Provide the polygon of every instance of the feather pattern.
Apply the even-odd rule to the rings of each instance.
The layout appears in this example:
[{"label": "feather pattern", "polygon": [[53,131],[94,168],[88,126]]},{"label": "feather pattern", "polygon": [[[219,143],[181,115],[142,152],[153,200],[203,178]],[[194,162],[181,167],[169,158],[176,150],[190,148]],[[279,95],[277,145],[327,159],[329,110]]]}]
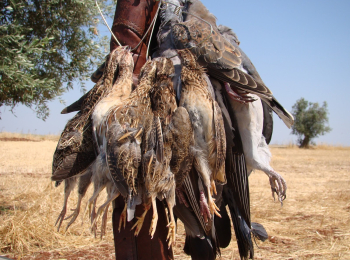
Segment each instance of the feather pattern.
[{"label": "feather pattern", "polygon": [[[217,106],[213,96],[210,92],[206,81],[203,75],[204,71],[197,63],[193,55],[188,50],[178,51],[183,64],[182,73],[182,90],[180,104],[188,111],[194,132],[195,145],[195,165],[203,180],[206,187],[210,186],[212,180],[221,182],[225,182],[224,174],[225,170],[224,164],[226,151],[224,143],[225,134],[223,130],[221,109]],[[217,169],[220,169],[220,175],[217,174]]]},{"label": "feather pattern", "polygon": [[107,95],[108,91],[112,88],[112,83],[114,76],[120,57],[119,53],[120,49],[118,48],[107,56],[107,66],[102,77],[84,99],[80,108],[80,110],[66,125],[62,133],[53,157],[52,172],[52,180],[57,181],[65,179],[82,173],[95,159],[96,155],[92,132],[91,115],[95,107],[102,98]]}]

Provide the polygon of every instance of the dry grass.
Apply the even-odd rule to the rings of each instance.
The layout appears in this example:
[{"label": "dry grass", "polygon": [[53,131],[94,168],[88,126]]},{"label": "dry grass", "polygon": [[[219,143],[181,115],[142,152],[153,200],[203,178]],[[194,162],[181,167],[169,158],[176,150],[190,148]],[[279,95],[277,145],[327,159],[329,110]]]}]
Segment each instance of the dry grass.
[{"label": "dry grass", "polygon": [[[267,177],[262,172],[254,172],[250,178],[252,211],[252,220],[263,224],[270,235],[269,240],[264,243],[258,242],[259,248],[255,247],[256,259],[350,259],[350,148],[341,147],[319,146],[313,149],[302,150],[292,146],[284,147],[271,147],[273,157],[272,166],[285,177],[288,184],[287,199],[282,207],[272,200]],[[89,230],[87,218],[82,226],[80,217],[67,232],[56,232],[54,225],[62,206],[63,198],[63,185],[55,189],[50,180],[52,156],[56,145],[56,141],[28,142],[15,142],[0,141],[0,254],[19,259],[113,259],[113,240],[110,222],[108,223],[107,236],[102,240],[93,238]],[[178,242],[175,248],[176,259],[191,259],[182,252],[184,240],[184,231],[182,225],[178,229]],[[222,259],[239,259],[236,244],[234,240],[229,247],[222,250]],[[69,201],[69,208],[73,208],[77,198],[75,190]]]},{"label": "dry grass", "polygon": [[16,133],[4,132],[0,132],[0,141],[34,141],[32,142],[39,141],[58,141],[59,139],[59,135],[42,135],[30,134]]}]

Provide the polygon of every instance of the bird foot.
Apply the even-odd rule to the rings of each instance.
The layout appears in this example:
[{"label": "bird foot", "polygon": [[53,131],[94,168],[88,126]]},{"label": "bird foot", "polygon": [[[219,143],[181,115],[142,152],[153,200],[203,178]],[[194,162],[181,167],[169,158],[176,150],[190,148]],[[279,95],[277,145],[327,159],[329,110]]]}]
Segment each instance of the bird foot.
[{"label": "bird foot", "polygon": [[72,218],[69,223],[68,223],[66,227],[66,232],[70,226],[71,225],[74,223],[80,212],[80,207],[75,208],[77,209],[72,209],[73,213],[64,219],[67,220],[71,218]]},{"label": "bird foot", "polygon": [[171,221],[167,226],[169,228],[167,237],[168,243],[168,248],[170,248],[170,246],[175,246],[176,238],[176,232],[175,234],[176,228],[175,221]]},{"label": "bird foot", "polygon": [[118,231],[120,232],[122,226],[122,224],[125,230],[126,222],[127,207],[127,203],[125,203],[125,206],[120,216],[119,222],[119,226]]},{"label": "bird foot", "polygon": [[156,213],[157,214],[153,214],[153,215],[150,228],[149,233],[151,236],[152,239],[153,237],[157,226],[158,218],[158,214]]},{"label": "bird foot", "polygon": [[102,238],[106,233],[106,228],[107,222],[108,212],[109,204],[108,204],[105,209],[104,212],[102,219],[101,228],[101,232],[100,237],[102,240]]},{"label": "bird foot", "polygon": [[64,206],[56,221],[55,226],[58,224],[57,231],[58,233],[60,229],[62,223],[65,218],[66,212],[66,207]]},{"label": "bird foot", "polygon": [[105,205],[100,206],[97,212],[98,213],[95,213],[94,219],[92,223],[92,225],[95,225],[99,219],[102,214],[102,213],[104,210],[109,204]]},{"label": "bird foot", "polygon": [[229,83],[224,83],[225,87],[226,90],[228,94],[231,99],[240,103],[245,104],[251,102],[256,101],[256,99],[248,95],[248,93],[239,93],[233,90],[230,85]]},{"label": "bird foot", "polygon": [[142,213],[141,217],[136,217],[137,219],[136,223],[135,223],[131,229],[131,230],[135,229],[135,231],[134,235],[137,236],[138,236],[139,233],[143,225],[145,217],[148,211],[149,210],[145,210],[143,214]]},{"label": "bird foot", "polygon": [[95,205],[93,205],[91,213],[91,218],[90,216],[91,224],[91,231],[94,235],[96,239],[96,237],[97,228],[96,221],[97,215],[95,209]]},{"label": "bird foot", "polygon": [[272,194],[273,199],[275,200],[275,194],[276,192],[279,202],[280,200],[281,205],[283,205],[283,200],[287,199],[286,198],[286,195],[287,185],[285,181],[281,175],[276,172],[272,170],[268,173]]},{"label": "bird foot", "polygon": [[208,197],[208,203],[211,215],[212,214],[214,214],[221,218],[221,216],[219,212],[220,210],[215,203],[215,199],[210,195]]}]

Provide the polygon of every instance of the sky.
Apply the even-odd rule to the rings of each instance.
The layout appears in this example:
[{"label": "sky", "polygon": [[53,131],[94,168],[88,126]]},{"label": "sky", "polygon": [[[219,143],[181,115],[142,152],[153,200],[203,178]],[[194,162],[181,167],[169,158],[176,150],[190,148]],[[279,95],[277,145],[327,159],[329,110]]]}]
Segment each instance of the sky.
[{"label": "sky", "polygon": [[[271,0],[267,1],[255,0],[244,1],[230,0],[204,0],[202,1],[218,20],[217,24],[223,24],[232,28],[236,33],[241,43],[240,47],[253,62],[264,82],[273,93],[276,99],[290,112],[294,103],[302,97],[311,102],[317,102],[321,104],[326,101],[328,105],[329,115],[329,124],[332,129],[330,133],[315,139],[316,143],[323,143],[334,145],[350,146],[350,110],[349,106],[350,90],[350,1],[346,0],[295,0],[291,1]],[[49,103],[50,111],[50,116],[45,122],[36,118],[36,113],[24,106],[18,106],[14,109],[15,115],[11,113],[9,107],[1,107],[0,132],[18,132],[36,134],[59,134],[73,114],[61,115],[60,111],[66,106],[56,100]],[[275,114],[274,119],[274,129],[271,144],[289,144],[297,139]],[[80,88],[77,83],[75,88],[61,96],[67,105],[75,101],[82,95]],[[93,83],[88,83],[87,88],[93,87]],[[108,30],[103,28],[105,34]]]}]

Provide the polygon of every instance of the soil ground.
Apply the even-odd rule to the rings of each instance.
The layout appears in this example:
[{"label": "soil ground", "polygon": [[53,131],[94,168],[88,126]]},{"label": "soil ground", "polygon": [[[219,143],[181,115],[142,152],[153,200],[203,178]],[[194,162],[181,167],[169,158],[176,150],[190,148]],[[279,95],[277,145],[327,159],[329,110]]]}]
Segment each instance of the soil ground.
[{"label": "soil ground", "polygon": [[[325,146],[307,150],[290,147],[271,147],[272,156],[271,166],[284,177],[288,184],[287,197],[282,207],[272,199],[267,176],[261,172],[254,172],[250,177],[251,205],[252,221],[263,224],[269,234],[269,240],[263,243],[258,240],[255,249],[255,259],[350,259],[350,148]],[[94,238],[89,229],[87,215],[82,225],[83,206],[77,221],[64,233],[66,220],[60,231],[56,231],[55,222],[61,210],[63,200],[64,184],[56,188],[50,180],[52,156],[58,141],[46,140],[35,140],[25,137],[1,137],[0,146],[0,255],[16,259],[114,259],[113,237],[110,220],[107,224],[107,233],[103,239]],[[182,251],[185,239],[183,226],[179,224],[177,236],[177,243],[174,249],[175,259],[191,259]],[[221,251],[221,259],[239,259],[236,241],[233,240],[229,246]],[[69,201],[69,209],[74,208],[78,197],[74,190]],[[84,206],[92,191],[92,186],[83,202]],[[104,198],[100,197],[99,204],[103,203]]]}]

